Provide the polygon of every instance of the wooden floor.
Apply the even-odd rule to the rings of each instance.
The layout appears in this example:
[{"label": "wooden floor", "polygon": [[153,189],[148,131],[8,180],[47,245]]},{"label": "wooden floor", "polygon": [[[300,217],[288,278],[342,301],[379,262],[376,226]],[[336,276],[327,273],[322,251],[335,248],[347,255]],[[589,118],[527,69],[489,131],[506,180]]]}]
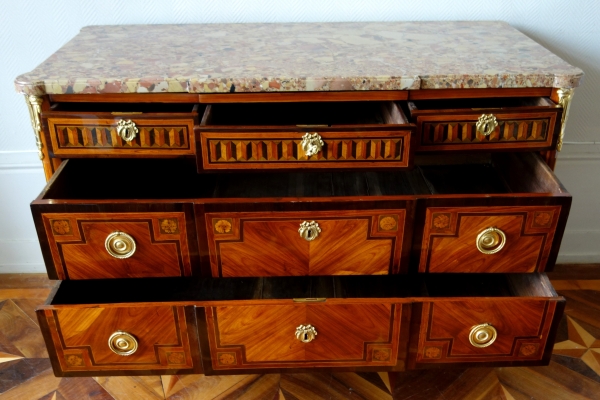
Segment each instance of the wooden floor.
[{"label": "wooden floor", "polygon": [[154,399],[287,399],[511,399],[600,399],[600,266],[561,266],[556,272],[549,274],[558,292],[567,298],[567,306],[550,366],[529,368],[481,368],[414,371],[393,374],[381,373],[287,374],[221,376],[206,377],[202,375],[180,376],[73,378],[54,378],[34,312],[35,307],[45,300],[53,284],[42,275],[0,275],[0,399],[28,400],[33,399],[55,400]]}]

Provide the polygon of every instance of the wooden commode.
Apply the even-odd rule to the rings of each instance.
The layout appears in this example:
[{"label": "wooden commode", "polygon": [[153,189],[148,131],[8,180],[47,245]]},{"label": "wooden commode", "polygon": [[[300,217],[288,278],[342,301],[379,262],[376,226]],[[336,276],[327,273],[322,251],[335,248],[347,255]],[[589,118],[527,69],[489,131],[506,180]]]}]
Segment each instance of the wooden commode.
[{"label": "wooden commode", "polygon": [[17,90],[26,96],[39,153],[49,183],[30,205],[49,277],[62,281],[37,314],[56,376],[223,374],[319,370],[395,371],[448,366],[547,365],[565,303],[544,274],[555,265],[572,199],[553,171],[563,140],[570,101],[584,74],[505,23],[487,21],[284,24],[132,25],[87,27],[36,69],[15,79]]}]

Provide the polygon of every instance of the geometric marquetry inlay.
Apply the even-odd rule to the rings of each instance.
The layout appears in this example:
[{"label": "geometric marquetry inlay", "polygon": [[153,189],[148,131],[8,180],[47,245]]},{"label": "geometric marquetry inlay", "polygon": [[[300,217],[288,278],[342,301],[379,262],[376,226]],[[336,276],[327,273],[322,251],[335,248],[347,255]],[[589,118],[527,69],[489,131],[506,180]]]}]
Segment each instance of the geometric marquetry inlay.
[{"label": "geometric marquetry inlay", "polygon": [[551,120],[548,118],[544,119],[498,121],[498,126],[491,134],[486,136],[476,129],[476,121],[455,121],[425,122],[422,127],[421,144],[426,145],[449,144],[471,144],[492,143],[515,142],[546,142],[548,135],[548,126]]},{"label": "geometric marquetry inlay", "polygon": [[143,127],[139,127],[139,132],[133,140],[129,141],[123,140],[117,133],[116,126],[73,126],[55,125],[59,147],[76,148],[145,148],[167,149],[172,148],[179,149],[188,147],[188,132],[186,126]]},{"label": "geometric marquetry inlay", "polygon": [[211,163],[266,161],[278,162],[287,161],[344,161],[348,160],[363,161],[402,161],[403,154],[404,138],[367,139],[324,140],[325,144],[322,152],[308,158],[302,149],[302,140],[271,140],[267,139],[255,140],[209,140],[209,158]]}]

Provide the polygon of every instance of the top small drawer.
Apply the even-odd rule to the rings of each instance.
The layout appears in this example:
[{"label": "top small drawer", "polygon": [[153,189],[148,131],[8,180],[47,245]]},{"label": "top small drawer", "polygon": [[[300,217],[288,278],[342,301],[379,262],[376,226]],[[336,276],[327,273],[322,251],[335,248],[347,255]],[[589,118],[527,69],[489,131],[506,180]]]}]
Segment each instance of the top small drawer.
[{"label": "top small drawer", "polygon": [[207,107],[200,128],[198,170],[241,169],[284,169],[409,167],[411,163],[411,135],[414,125],[409,124],[402,110],[395,102],[374,101],[370,102],[275,103],[227,104],[214,104]]},{"label": "top small drawer", "polygon": [[418,142],[416,151],[489,150],[508,150],[513,149],[546,150],[555,148],[559,131],[562,109],[549,99],[544,97],[532,97],[528,98],[496,98],[432,100],[414,101],[408,103],[411,118],[417,125]]},{"label": "top small drawer", "polygon": [[196,152],[193,128],[198,121],[198,110],[200,106],[196,104],[90,103],[58,103],[42,114],[47,142],[51,149],[51,155],[58,157],[91,157],[95,156],[110,157],[166,157],[192,155]]}]

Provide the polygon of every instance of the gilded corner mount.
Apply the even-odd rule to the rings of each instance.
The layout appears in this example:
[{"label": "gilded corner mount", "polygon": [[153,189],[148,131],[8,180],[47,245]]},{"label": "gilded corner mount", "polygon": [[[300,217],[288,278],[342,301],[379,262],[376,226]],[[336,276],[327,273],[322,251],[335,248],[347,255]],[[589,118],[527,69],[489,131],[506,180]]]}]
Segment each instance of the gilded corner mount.
[{"label": "gilded corner mount", "polygon": [[563,108],[563,111],[561,121],[561,129],[557,144],[557,151],[561,151],[562,149],[565,131],[566,124],[569,112],[571,101],[573,97],[574,93],[574,88],[568,89],[558,89],[557,93],[559,101],[559,105]]},{"label": "gilded corner mount", "polygon": [[44,156],[42,150],[43,146],[41,138],[42,133],[41,118],[40,116],[41,112],[41,107],[44,99],[40,96],[32,95],[26,95],[25,98],[29,111],[31,121],[34,132],[39,159],[43,160]]}]

